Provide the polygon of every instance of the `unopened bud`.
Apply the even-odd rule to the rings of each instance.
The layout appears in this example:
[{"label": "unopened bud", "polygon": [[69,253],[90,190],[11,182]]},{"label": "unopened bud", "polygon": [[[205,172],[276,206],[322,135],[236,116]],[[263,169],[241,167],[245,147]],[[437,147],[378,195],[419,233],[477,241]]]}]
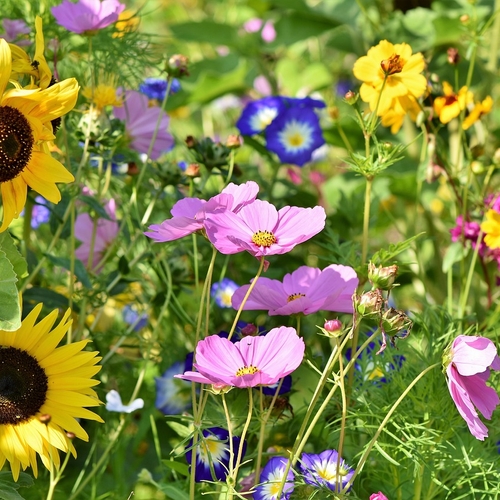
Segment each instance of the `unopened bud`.
[{"label": "unopened bud", "polygon": [[231,135],[229,135],[226,141],[226,147],[230,148],[231,149],[236,149],[240,147],[241,145],[241,139],[239,135],[235,134]]},{"label": "unopened bud", "polygon": [[143,468],[138,475],[138,481],[144,483],[151,483],[153,480],[152,474],[147,470],[148,469]]},{"label": "unopened bud", "polygon": [[190,149],[194,148],[197,142],[197,140],[192,136],[190,135],[186,137],[185,142],[186,146]]},{"label": "unopened bud", "polygon": [[181,78],[185,76],[189,76],[188,64],[189,60],[185,55],[177,54],[170,57],[166,65],[166,71],[168,75],[177,78]]},{"label": "unopened bud", "polygon": [[392,336],[396,335],[403,330],[410,330],[412,326],[412,322],[408,316],[405,312],[391,307],[385,311],[382,317],[382,323],[381,323],[383,331],[388,335]]},{"label": "unopened bud", "polygon": [[66,434],[67,438],[72,440],[73,439],[77,436],[72,432],[67,431]]},{"label": "unopened bud", "polygon": [[486,169],[483,163],[479,161],[476,160],[471,162],[471,169],[474,174],[479,175],[485,172]]},{"label": "unopened bud", "polygon": [[338,337],[342,335],[343,329],[343,325],[341,321],[337,319],[331,319],[333,320],[329,320],[325,321],[324,325],[321,329],[324,334],[329,337]]},{"label": "unopened bud", "polygon": [[452,65],[456,65],[459,63],[460,57],[459,53],[457,48],[451,47],[447,49],[447,55],[448,63]]},{"label": "unopened bud", "polygon": [[356,311],[359,315],[367,317],[379,315],[382,308],[384,299],[383,298],[381,290],[377,289],[363,293],[362,296],[354,295],[353,300],[353,304]]},{"label": "unopened bud", "polygon": [[494,154],[492,160],[495,165],[498,166],[500,165],[500,148],[498,150],[497,148]]},{"label": "unopened bud", "polygon": [[376,266],[371,261],[368,265],[368,279],[373,286],[380,289],[384,290],[388,290],[392,289],[398,270],[398,266],[394,265],[385,267],[381,266]]},{"label": "unopened bud", "polygon": [[255,336],[258,332],[258,327],[255,325],[251,323],[247,324],[247,325],[240,329],[241,334],[244,336]]},{"label": "unopened bud", "polygon": [[199,164],[195,163],[192,163],[186,167],[185,174],[188,177],[193,177],[191,178],[199,177],[200,175],[200,168]]},{"label": "unopened bud", "polygon": [[327,112],[331,119],[333,120],[337,120],[339,117],[339,111],[337,107],[335,106],[330,106],[329,108],[328,106]]},{"label": "unopened bud", "polygon": [[38,417],[38,418],[40,422],[44,424],[48,424],[51,420],[51,415],[49,414],[43,414]]},{"label": "unopened bud", "polygon": [[214,394],[216,395],[225,394],[229,392],[233,387],[233,386],[228,385],[221,383],[215,383],[217,384],[212,384],[208,390]]},{"label": "unopened bud", "polygon": [[468,24],[469,20],[470,20],[470,16],[466,14],[463,14],[459,19],[462,24]]},{"label": "unopened bud", "polygon": [[358,94],[350,90],[345,94],[344,99],[348,104],[353,105],[357,102],[359,96]]}]

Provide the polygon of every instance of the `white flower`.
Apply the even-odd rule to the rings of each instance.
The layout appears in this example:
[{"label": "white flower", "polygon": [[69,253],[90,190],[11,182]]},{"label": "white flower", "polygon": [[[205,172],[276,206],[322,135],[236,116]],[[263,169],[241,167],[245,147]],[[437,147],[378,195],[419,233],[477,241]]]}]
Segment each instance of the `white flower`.
[{"label": "white flower", "polygon": [[123,404],[119,393],[115,390],[111,390],[110,392],[106,394],[106,409],[109,411],[130,413],[136,410],[144,407],[144,401],[141,397],[132,401],[130,405],[125,405]]}]

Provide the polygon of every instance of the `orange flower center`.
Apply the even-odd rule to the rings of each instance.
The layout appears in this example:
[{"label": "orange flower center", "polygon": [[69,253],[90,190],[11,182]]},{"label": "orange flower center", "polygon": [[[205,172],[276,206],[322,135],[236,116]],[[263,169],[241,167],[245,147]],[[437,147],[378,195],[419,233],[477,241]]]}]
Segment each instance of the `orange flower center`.
[{"label": "orange flower center", "polygon": [[236,376],[240,377],[241,376],[248,375],[252,375],[258,372],[259,370],[258,368],[252,365],[248,365],[250,366],[242,366],[244,367],[238,369],[236,373]]},{"label": "orange flower center", "polygon": [[296,294],[292,294],[287,298],[287,302],[290,302],[302,297],[304,297],[307,295],[300,293],[294,293]]},{"label": "orange flower center", "polygon": [[397,54],[392,54],[388,59],[382,60],[380,64],[381,68],[385,75],[389,76],[401,72],[405,63],[405,61]]}]

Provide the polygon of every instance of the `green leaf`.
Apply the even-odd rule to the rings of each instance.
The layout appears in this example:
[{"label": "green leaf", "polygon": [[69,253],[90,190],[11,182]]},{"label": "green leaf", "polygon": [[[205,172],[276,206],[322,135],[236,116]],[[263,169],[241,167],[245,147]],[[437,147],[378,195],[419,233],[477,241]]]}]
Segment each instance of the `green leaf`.
[{"label": "green leaf", "polygon": [[[75,275],[80,282],[88,289],[92,289],[92,284],[83,263],[79,260],[75,259],[74,267],[74,271]],[[71,259],[63,257],[58,257],[48,254],[44,254],[54,265],[62,267],[67,270],[71,270]]]},{"label": "green leaf", "polygon": [[227,24],[218,23],[213,21],[206,20],[199,22],[189,22],[172,25],[169,27],[176,39],[199,42],[206,42],[215,45],[224,45],[228,46],[235,45],[238,40],[238,33],[236,28]]},{"label": "green leaf", "polygon": [[[68,192],[63,192],[61,201],[52,208],[49,221],[49,225],[51,233],[55,234],[58,228],[62,223],[64,215],[69,204],[71,200],[71,197]],[[71,222],[69,216],[66,220],[63,228],[60,235],[60,239],[65,239],[69,237],[71,233]]]},{"label": "green leaf", "polygon": [[166,494],[169,498],[177,500],[189,500],[189,495],[185,492],[170,484],[159,484],[159,487],[162,492]]},{"label": "green leaf", "polygon": [[9,232],[5,231],[6,232],[0,233],[0,249],[5,252],[7,257],[11,263],[18,278],[22,278],[28,275],[27,265],[26,261],[17,248],[12,237]]},{"label": "green leaf", "polygon": [[461,261],[468,253],[468,249],[463,246],[462,242],[458,241],[450,244],[444,256],[442,264],[442,269],[443,273],[447,273],[450,270],[454,263]]},{"label": "green leaf", "polygon": [[100,218],[105,218],[103,219],[111,220],[110,216],[108,214],[102,205],[94,198],[90,196],[84,195],[79,195],[78,199],[89,206]]},{"label": "green leaf", "polygon": [[331,20],[323,19],[319,17],[309,17],[306,15],[295,12],[289,15],[281,17],[275,25],[277,36],[272,45],[289,45],[308,38],[321,35],[321,34],[338,26],[338,22]]},{"label": "green leaf", "polygon": [[173,429],[180,437],[185,438],[189,437],[192,433],[190,429],[187,427],[177,422],[173,421],[166,421],[167,425]]},{"label": "green leaf", "polygon": [[130,273],[130,269],[127,258],[124,255],[120,257],[118,264],[118,268],[119,272],[123,275],[129,274]]},{"label": "green leaf", "polygon": [[409,248],[414,240],[426,233],[422,232],[418,234],[401,242],[394,244],[389,245],[388,249],[381,249],[372,256],[371,261],[376,265],[385,265],[390,263],[395,256]]},{"label": "green leaf", "polygon": [[0,481],[0,499],[5,500],[24,500],[24,496],[23,498],[12,486],[4,484]]},{"label": "green leaf", "polygon": [[185,476],[189,476],[189,468],[187,464],[185,463],[178,462],[173,460],[166,460],[166,459],[161,462],[167,467]]},{"label": "green leaf", "polygon": [[20,328],[21,324],[21,313],[18,292],[16,284],[17,280],[16,274],[10,261],[3,250],[0,250],[0,329],[7,331],[14,331]]},{"label": "green leaf", "polygon": [[5,500],[25,500],[17,491],[20,487],[31,487],[34,483],[32,478],[28,474],[21,472],[17,482],[13,481],[11,472],[0,472],[0,499]]},{"label": "green leaf", "polygon": [[[43,303],[48,310],[52,310],[57,308],[65,310],[69,307],[69,303],[68,298],[50,289],[39,287],[33,287],[26,290],[23,294],[23,305],[29,310],[39,303]],[[76,309],[74,304],[72,308]]]}]

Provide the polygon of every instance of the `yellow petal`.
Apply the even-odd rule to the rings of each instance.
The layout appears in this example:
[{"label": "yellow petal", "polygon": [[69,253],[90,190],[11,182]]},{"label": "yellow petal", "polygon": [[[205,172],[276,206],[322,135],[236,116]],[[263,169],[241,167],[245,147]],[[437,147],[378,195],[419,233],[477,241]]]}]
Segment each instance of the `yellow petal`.
[{"label": "yellow petal", "polygon": [[11,52],[9,45],[5,40],[6,39],[1,38],[0,41],[0,96],[3,94],[10,78],[11,72],[11,63],[12,59]]}]

